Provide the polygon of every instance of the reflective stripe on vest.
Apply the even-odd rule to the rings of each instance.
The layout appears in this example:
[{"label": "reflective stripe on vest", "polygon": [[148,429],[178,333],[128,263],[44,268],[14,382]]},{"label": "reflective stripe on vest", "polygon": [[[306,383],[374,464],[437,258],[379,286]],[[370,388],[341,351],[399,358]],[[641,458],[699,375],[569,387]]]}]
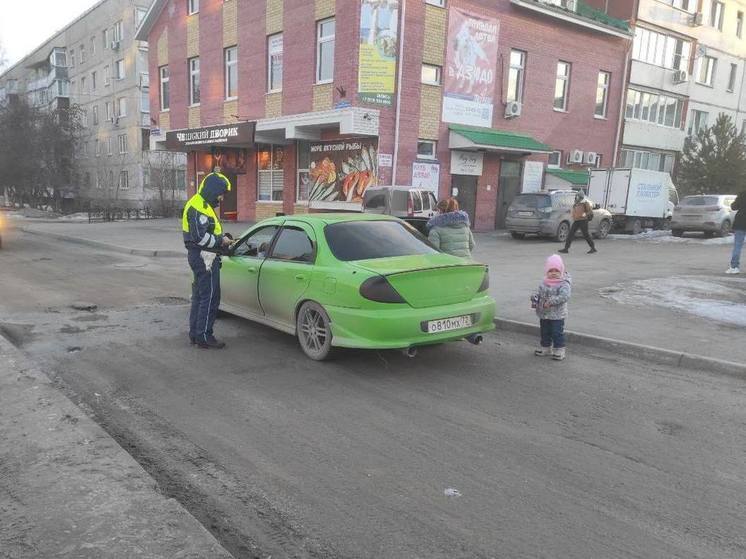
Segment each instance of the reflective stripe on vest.
[{"label": "reflective stripe on vest", "polygon": [[199,186],[197,192],[201,194],[203,190],[206,179],[211,175],[215,175],[224,180],[227,186],[227,191],[231,191],[232,187],[231,183],[228,178],[224,175],[220,173],[212,172],[204,177]]},{"label": "reflective stripe on vest", "polygon": [[183,232],[187,233],[189,232],[188,213],[189,208],[194,208],[199,214],[203,214],[214,220],[214,227],[213,234],[218,235],[222,234],[222,226],[212,206],[205,201],[201,194],[197,193],[187,202],[184,208],[182,218],[182,226]]}]

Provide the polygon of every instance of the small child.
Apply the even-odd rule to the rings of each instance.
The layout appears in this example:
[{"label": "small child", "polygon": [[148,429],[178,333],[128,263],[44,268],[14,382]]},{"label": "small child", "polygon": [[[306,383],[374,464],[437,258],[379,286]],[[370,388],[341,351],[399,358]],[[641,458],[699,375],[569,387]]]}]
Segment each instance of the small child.
[{"label": "small child", "polygon": [[556,360],[564,360],[566,351],[565,346],[564,328],[565,320],[568,314],[567,305],[571,295],[571,277],[566,273],[564,262],[559,255],[555,254],[547,258],[544,268],[545,277],[539,287],[538,292],[531,297],[532,305],[540,319],[541,339],[540,348],[534,351],[536,356],[551,356]]}]

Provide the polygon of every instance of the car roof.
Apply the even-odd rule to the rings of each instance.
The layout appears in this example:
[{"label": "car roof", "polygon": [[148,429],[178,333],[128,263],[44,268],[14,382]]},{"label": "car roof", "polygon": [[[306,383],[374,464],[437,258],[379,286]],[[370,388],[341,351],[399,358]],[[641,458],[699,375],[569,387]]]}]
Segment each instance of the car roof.
[{"label": "car roof", "polygon": [[372,186],[367,188],[365,192],[394,191],[410,191],[414,190],[421,191],[429,191],[429,189],[413,186],[400,185],[392,186],[378,185],[380,186]]},{"label": "car roof", "polygon": [[266,223],[279,223],[290,220],[295,221],[299,221],[311,224],[328,224],[344,222],[373,221],[395,221],[398,219],[389,215],[366,213],[340,212],[338,213],[320,213],[298,214],[272,218]]}]

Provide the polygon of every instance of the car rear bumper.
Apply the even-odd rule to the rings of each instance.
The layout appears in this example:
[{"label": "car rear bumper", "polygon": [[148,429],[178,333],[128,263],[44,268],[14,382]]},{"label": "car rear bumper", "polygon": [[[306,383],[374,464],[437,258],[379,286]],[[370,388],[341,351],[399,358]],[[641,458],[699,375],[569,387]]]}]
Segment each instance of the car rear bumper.
[{"label": "car rear bumper", "polygon": [[721,227],[721,222],[707,221],[685,221],[673,219],[670,225],[671,229],[687,231],[718,231]]},{"label": "car rear bumper", "polygon": [[508,231],[513,231],[521,233],[530,233],[551,235],[555,233],[555,225],[552,221],[535,219],[537,218],[530,219],[512,218],[506,218],[505,226]]},{"label": "car rear bumper", "polygon": [[[398,305],[390,310],[366,310],[329,306],[324,306],[330,318],[333,337],[332,345],[340,347],[371,349],[400,349],[415,346],[428,345],[463,339],[470,334],[483,333],[494,329],[495,300],[486,295],[464,303],[418,309]],[[434,334],[430,334],[423,330],[423,323],[434,320],[456,317],[464,315],[473,315],[473,325],[467,328]]]}]

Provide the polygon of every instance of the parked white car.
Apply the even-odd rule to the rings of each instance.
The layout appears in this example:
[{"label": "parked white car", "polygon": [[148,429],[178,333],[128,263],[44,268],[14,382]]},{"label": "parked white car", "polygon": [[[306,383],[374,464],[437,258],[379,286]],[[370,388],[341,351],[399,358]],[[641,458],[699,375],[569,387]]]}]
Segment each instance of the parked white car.
[{"label": "parked white car", "polygon": [[705,236],[711,236],[715,235],[724,236],[730,233],[736,212],[731,209],[731,204],[735,201],[736,195],[713,195],[697,195],[687,196],[682,199],[679,205],[675,207],[671,223],[672,236],[681,237],[684,232],[691,231],[704,232]]}]

